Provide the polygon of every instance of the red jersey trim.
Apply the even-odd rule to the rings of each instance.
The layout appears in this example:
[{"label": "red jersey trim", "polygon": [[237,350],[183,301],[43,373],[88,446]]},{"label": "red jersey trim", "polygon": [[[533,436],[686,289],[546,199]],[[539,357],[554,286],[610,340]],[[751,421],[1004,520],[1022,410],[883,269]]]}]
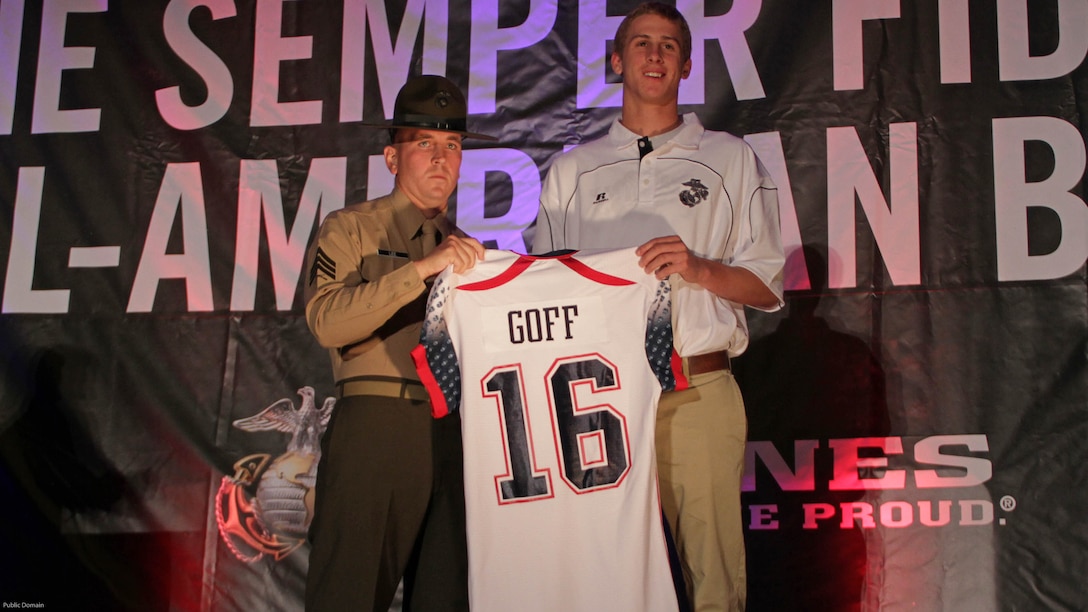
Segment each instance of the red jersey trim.
[{"label": "red jersey trim", "polygon": [[690,385],[683,372],[682,359],[674,348],[671,355],[670,364],[675,380],[675,384],[674,391],[680,391],[688,389]]},{"label": "red jersey trim", "polygon": [[447,416],[450,412],[445,396],[428,363],[426,353],[426,348],[420,343],[410,353],[421,380],[431,399],[431,410],[433,418],[437,419]]},{"label": "red jersey trim", "polygon": [[573,253],[563,256],[559,258],[562,263],[569,268],[584,277],[601,284],[612,286],[623,286],[636,284],[636,282],[604,273],[589,267],[582,262],[573,257]]},{"label": "red jersey trim", "polygon": [[513,280],[531,266],[534,261],[541,259],[556,259],[573,271],[590,280],[608,286],[625,286],[635,284],[633,281],[604,273],[590,267],[574,257],[577,251],[555,256],[542,256],[522,255],[504,271],[492,278],[459,286],[458,290],[469,291],[481,291],[493,289]]},{"label": "red jersey trim", "polygon": [[457,290],[468,291],[480,291],[492,289],[500,286],[514,279],[527,269],[533,263],[533,258],[522,255],[504,271],[498,275],[489,279],[459,286]]}]

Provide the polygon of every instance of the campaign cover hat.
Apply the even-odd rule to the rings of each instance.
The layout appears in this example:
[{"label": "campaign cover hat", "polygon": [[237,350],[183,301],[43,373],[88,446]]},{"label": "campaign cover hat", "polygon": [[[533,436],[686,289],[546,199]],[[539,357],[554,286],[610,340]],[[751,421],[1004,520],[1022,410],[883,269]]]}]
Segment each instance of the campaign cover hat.
[{"label": "campaign cover hat", "polygon": [[410,78],[400,90],[395,101],[393,117],[389,124],[361,124],[366,127],[378,127],[390,129],[407,128],[426,129],[458,133],[465,137],[493,141],[498,141],[495,137],[467,131],[467,106],[463,93],[454,83],[445,77],[434,75],[423,75]]}]

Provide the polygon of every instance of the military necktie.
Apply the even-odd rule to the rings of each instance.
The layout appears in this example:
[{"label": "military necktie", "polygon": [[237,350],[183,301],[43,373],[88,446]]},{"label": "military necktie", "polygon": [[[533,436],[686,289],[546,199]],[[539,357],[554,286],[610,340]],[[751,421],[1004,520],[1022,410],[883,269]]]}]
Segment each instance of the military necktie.
[{"label": "military necktie", "polygon": [[433,220],[426,220],[421,227],[421,243],[424,256],[430,253],[442,239],[441,235]]}]

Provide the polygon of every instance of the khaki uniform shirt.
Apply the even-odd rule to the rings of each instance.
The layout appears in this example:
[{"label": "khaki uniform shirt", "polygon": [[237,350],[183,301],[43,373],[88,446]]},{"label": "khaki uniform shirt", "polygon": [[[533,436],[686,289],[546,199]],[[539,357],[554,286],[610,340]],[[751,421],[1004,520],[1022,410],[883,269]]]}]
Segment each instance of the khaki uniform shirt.
[{"label": "khaki uniform shirt", "polygon": [[358,376],[377,376],[419,380],[409,352],[419,343],[428,287],[410,262],[420,259],[434,247],[426,244],[422,226],[434,224],[444,236],[453,229],[443,213],[429,222],[402,192],[395,190],[385,197],[350,205],[326,216],[307,255],[308,276],[305,291],[307,324],[320,345],[329,349],[335,380],[339,383]]}]

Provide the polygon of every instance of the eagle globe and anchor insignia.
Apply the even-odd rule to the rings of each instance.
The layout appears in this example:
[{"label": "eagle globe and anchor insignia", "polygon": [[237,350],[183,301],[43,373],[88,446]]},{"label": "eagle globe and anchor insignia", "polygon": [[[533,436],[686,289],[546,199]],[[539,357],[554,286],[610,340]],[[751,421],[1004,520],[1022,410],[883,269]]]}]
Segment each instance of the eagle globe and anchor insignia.
[{"label": "eagle globe and anchor insignia", "polygon": [[681,202],[688,207],[693,207],[708,198],[709,194],[709,189],[697,178],[693,178],[681,184],[688,188],[688,190],[679,192],[678,196]]},{"label": "eagle globe and anchor insignia", "polygon": [[297,410],[290,399],[284,398],[273,403],[256,415],[234,421],[232,425],[244,431],[279,431],[292,434],[285,453],[275,457],[266,453],[249,455],[236,462],[234,476],[224,476],[216,496],[216,517],[221,537],[239,560],[252,563],[269,554],[278,562],[301,546],[305,539],[313,513],[314,486],[321,452],[320,439],[329,421],[336,398],[326,398],[319,409],[316,404],[314,388],[306,386],[297,391],[302,400]]}]

